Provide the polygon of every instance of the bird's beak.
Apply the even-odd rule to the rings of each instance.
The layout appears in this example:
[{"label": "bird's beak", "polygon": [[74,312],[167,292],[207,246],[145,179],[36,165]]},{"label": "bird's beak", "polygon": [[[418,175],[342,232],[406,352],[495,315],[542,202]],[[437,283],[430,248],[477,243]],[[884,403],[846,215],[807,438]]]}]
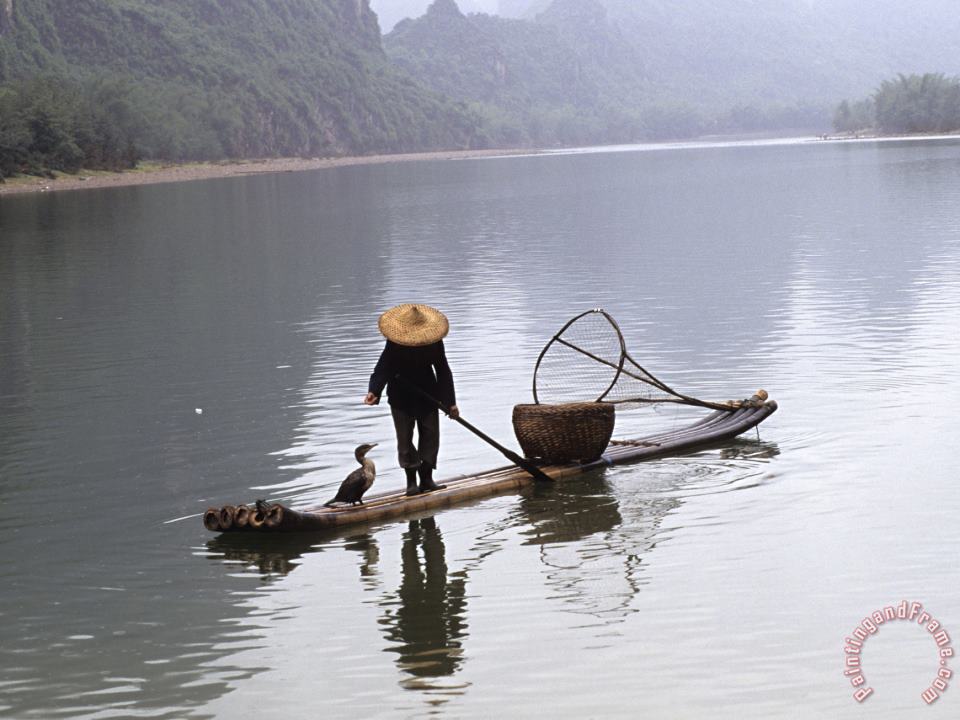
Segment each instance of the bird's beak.
[{"label": "bird's beak", "polygon": [[377,443],[373,443],[368,445],[371,450],[372,448],[377,446],[379,444]]}]

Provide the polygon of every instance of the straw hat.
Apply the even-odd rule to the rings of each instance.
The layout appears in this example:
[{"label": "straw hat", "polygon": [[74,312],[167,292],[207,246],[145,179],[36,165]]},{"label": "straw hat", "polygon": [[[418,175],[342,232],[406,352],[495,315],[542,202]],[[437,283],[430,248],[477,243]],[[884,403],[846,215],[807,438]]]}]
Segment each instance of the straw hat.
[{"label": "straw hat", "polygon": [[445,314],[429,306],[420,304],[402,304],[383,313],[379,318],[378,325],[380,332],[389,340],[399,345],[415,347],[430,345],[443,339],[449,331],[449,324]]}]

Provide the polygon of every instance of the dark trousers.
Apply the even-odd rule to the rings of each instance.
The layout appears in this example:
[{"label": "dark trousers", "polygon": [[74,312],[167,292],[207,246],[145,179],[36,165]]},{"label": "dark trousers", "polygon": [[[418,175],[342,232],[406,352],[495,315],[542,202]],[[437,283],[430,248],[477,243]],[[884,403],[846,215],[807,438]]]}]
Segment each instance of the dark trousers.
[{"label": "dark trousers", "polygon": [[[404,468],[416,468],[423,464],[436,469],[439,446],[439,414],[437,410],[428,411],[419,416],[413,416],[392,405],[391,410],[397,438],[399,465]],[[418,434],[418,444],[414,446],[413,437],[415,427]]]}]

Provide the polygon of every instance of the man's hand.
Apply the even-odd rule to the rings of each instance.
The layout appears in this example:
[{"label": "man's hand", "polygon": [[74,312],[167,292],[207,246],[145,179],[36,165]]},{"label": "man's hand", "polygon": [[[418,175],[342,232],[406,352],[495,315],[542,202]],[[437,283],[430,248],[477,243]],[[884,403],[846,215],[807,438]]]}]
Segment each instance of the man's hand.
[{"label": "man's hand", "polygon": [[364,398],[363,403],[366,405],[379,405],[380,397],[375,395],[371,392],[368,392]]},{"label": "man's hand", "polygon": [[448,410],[448,414],[450,418],[455,419],[459,418],[460,414],[459,409],[457,405],[452,405]]}]

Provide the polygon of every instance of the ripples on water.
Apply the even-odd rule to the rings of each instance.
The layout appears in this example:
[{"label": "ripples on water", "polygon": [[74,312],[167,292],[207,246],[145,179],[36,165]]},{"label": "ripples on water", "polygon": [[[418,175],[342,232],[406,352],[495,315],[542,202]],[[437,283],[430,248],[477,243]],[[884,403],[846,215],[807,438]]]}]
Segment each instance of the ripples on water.
[{"label": "ripples on water", "polygon": [[[852,717],[859,712],[841,675],[841,640],[866,612],[905,597],[923,602],[951,628],[960,626],[957,572],[947,559],[959,540],[952,435],[960,368],[960,143],[940,142],[719,145],[377,167],[0,200],[0,582],[0,717],[33,718],[302,716],[516,715],[603,716],[716,717]],[[381,345],[374,318],[383,308],[414,299],[442,306],[452,320],[448,348],[464,415],[499,439],[511,441],[510,407],[529,398],[532,365],[544,341],[571,315],[603,305],[621,322],[631,353],[665,381],[696,396],[727,398],[767,387],[783,408],[754,434],[691,455],[605,471],[417,519],[304,538],[208,537],[194,515],[209,505],[267,496],[305,505],[327,500],[351,466],[353,446],[378,439],[379,489],[403,484],[393,458],[389,414],[359,404]],[[912,638],[891,633],[871,646],[879,684],[869,711],[880,717],[911,717],[933,664]],[[446,423],[440,474],[459,474],[504,464],[499,454]],[[697,414],[685,408],[620,412],[617,435],[633,436],[687,422]],[[925,715],[946,717],[953,689]]]}]

